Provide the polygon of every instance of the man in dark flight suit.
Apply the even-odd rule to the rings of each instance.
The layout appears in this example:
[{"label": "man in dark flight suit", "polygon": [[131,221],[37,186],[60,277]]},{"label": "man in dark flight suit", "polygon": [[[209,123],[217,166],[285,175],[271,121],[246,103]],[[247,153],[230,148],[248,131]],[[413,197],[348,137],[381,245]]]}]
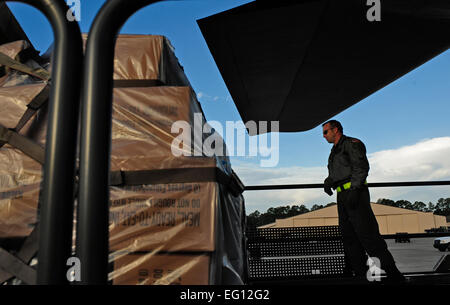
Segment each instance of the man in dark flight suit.
[{"label": "man in dark flight suit", "polygon": [[403,282],[405,279],[396,266],[393,257],[387,248],[386,243],[380,234],[378,224],[370,205],[370,197],[366,180],[369,170],[369,164],[367,159],[365,146],[360,140],[345,136],[341,125],[338,121],[332,120],[322,124],[324,138],[330,143],[334,144],[329,157],[328,164],[329,175],[324,182],[324,190],[329,196],[333,195],[332,188],[337,191],[337,203],[339,224],[343,238],[346,259],[356,276],[366,277],[368,269],[366,251],[369,256],[378,259],[381,266],[377,266],[386,272],[387,280],[391,282]]}]

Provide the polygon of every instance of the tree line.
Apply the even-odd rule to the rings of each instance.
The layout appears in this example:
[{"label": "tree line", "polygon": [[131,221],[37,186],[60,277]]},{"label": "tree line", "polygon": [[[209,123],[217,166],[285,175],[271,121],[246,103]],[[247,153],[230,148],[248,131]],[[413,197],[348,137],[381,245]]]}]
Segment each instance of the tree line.
[{"label": "tree line", "polygon": [[[304,205],[298,205],[271,207],[264,213],[262,213],[257,210],[247,216],[247,227],[252,228],[257,227],[275,222],[276,219],[282,219],[310,212],[334,205],[337,203],[333,202],[325,205],[319,205],[315,204],[309,209]],[[450,198],[441,198],[435,203],[430,202],[426,204],[420,201],[411,202],[406,200],[399,200],[395,201],[390,199],[382,198],[376,201],[376,203],[390,206],[424,212],[431,212],[437,215],[446,216],[448,222],[450,217]]]}]

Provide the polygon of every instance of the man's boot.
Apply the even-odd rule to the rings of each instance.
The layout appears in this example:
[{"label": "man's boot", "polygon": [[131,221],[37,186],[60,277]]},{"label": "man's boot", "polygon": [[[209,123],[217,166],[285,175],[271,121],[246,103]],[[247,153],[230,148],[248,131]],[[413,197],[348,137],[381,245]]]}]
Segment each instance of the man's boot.
[{"label": "man's boot", "polygon": [[383,280],[384,283],[389,284],[405,284],[407,281],[405,277],[403,275],[398,269],[395,265],[384,268],[386,275],[386,279]]}]

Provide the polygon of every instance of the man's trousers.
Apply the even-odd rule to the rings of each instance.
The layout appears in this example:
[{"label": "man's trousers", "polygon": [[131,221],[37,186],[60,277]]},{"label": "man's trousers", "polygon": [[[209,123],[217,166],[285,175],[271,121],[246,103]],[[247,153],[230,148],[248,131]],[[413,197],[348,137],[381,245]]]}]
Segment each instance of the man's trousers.
[{"label": "man's trousers", "polygon": [[366,276],[368,268],[367,261],[367,254],[373,258],[378,258],[381,264],[380,268],[384,270],[388,275],[399,273],[394,261],[393,257],[387,248],[386,242],[380,235],[377,221],[370,205],[370,194],[367,186],[363,186],[360,190],[345,190],[337,193],[337,199],[339,223],[340,228],[343,238],[346,260],[357,276]]}]

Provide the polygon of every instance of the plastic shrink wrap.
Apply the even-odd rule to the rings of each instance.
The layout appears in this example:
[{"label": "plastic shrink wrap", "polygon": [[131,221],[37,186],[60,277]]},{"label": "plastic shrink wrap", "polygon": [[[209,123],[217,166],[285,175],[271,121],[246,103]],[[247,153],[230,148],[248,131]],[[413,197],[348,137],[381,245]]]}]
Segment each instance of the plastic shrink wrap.
[{"label": "plastic shrink wrap", "polygon": [[[119,35],[115,49],[111,163],[110,212],[110,280],[114,284],[242,284],[245,273],[244,266],[245,254],[244,245],[245,215],[242,184],[232,170],[228,158],[224,156],[226,149],[224,141],[206,122],[201,108],[168,40],[162,36],[136,35]],[[43,149],[45,144],[47,81],[42,75],[42,70],[51,71],[51,66],[41,60],[39,64],[33,60],[23,61],[17,56],[28,47],[27,42],[19,41],[0,46],[1,53],[41,73],[40,78],[35,75],[0,65],[0,125],[5,134],[8,130],[33,142],[35,152]],[[4,141],[0,151],[0,238],[24,237],[29,235],[38,221],[39,191],[42,175],[41,160],[25,149],[18,149],[13,141]],[[50,58],[51,49],[43,58]],[[37,100],[40,107],[34,107]],[[2,140],[11,139],[9,135]]]}]

